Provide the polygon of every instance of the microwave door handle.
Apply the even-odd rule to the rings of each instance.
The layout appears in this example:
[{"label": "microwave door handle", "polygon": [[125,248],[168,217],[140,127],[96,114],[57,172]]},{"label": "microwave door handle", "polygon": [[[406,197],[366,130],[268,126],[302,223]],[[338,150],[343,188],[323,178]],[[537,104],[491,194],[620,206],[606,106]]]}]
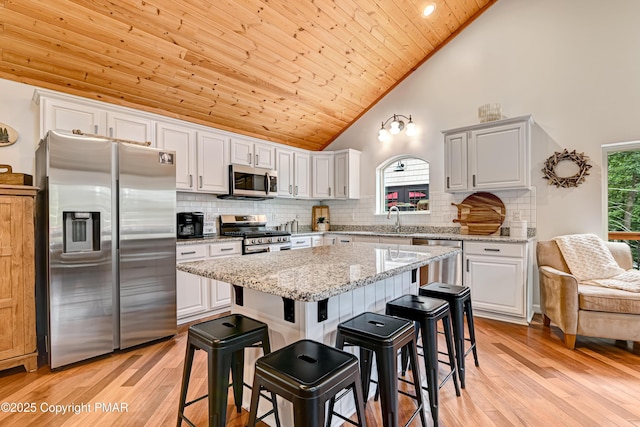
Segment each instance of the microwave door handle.
[{"label": "microwave door handle", "polygon": [[265,173],[265,182],[266,194],[269,195],[270,189],[270,178],[268,173]]}]

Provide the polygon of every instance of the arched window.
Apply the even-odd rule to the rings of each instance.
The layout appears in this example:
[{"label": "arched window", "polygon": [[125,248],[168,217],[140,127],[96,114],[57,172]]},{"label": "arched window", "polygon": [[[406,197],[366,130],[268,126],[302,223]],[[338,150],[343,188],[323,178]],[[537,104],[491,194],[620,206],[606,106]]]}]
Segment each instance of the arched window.
[{"label": "arched window", "polygon": [[401,212],[429,213],[429,163],[419,158],[407,155],[392,157],[377,168],[377,214],[386,213],[393,206],[397,206]]}]

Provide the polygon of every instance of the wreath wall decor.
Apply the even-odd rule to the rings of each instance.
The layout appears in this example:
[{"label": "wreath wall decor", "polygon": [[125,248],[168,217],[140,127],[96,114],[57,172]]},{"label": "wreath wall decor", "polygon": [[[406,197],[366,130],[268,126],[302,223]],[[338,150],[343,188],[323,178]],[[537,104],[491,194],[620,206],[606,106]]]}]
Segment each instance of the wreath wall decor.
[{"label": "wreath wall decor", "polygon": [[[589,174],[589,170],[592,166],[588,163],[589,157],[584,155],[584,153],[578,153],[574,150],[570,152],[566,149],[561,152],[556,152],[545,161],[545,165],[541,172],[545,173],[543,178],[549,180],[549,185],[554,185],[565,188],[576,187],[580,184],[585,181],[585,177]],[[566,177],[558,177],[555,170],[560,161],[573,161],[579,168],[579,172],[572,176]]]}]

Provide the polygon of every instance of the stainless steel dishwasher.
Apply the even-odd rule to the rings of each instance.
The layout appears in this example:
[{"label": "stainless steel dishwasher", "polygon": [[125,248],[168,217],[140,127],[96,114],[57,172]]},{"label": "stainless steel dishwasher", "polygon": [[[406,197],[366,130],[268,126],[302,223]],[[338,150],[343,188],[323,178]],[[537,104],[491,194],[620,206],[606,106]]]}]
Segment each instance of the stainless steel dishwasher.
[{"label": "stainless steel dishwasher", "polygon": [[[420,286],[431,283],[436,282],[444,283],[462,286],[462,252],[455,256],[444,259],[425,266],[420,269]],[[441,246],[446,246],[462,248],[462,241],[458,240],[447,240],[431,239],[413,238],[412,245]]]}]

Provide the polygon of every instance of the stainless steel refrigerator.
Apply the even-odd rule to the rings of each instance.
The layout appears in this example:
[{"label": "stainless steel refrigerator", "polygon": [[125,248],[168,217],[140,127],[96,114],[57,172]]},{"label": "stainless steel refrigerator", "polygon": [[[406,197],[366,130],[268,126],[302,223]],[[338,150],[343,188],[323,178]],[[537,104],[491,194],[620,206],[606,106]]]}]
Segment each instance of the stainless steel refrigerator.
[{"label": "stainless steel refrigerator", "polygon": [[50,131],[41,141],[36,152],[36,178],[40,189],[37,199],[37,283],[38,315],[37,324],[39,343],[47,351],[51,369],[172,335],[176,333],[176,198],[174,152],[100,138]]}]

